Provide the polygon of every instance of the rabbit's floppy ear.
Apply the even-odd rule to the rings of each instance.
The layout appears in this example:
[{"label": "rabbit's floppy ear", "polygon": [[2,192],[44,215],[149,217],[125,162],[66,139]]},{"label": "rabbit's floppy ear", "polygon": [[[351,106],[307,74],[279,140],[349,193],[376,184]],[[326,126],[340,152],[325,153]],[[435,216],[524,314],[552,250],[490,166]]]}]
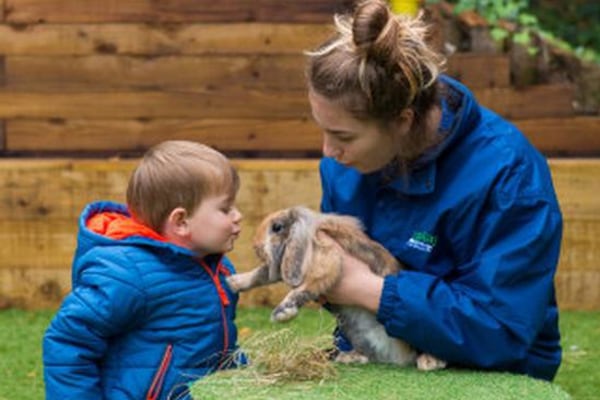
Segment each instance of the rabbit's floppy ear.
[{"label": "rabbit's floppy ear", "polygon": [[288,216],[290,224],[289,233],[283,256],[281,260],[281,273],[283,281],[292,287],[298,287],[303,281],[307,266],[307,260],[310,260],[312,255],[312,238],[314,234],[314,213],[303,207],[295,207],[288,210]]}]

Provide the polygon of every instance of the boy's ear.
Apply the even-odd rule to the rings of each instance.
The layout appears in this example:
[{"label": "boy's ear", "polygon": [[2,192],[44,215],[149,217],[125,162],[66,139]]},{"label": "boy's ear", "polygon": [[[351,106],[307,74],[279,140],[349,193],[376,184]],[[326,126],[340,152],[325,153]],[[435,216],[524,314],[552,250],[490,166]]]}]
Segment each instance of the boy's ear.
[{"label": "boy's ear", "polygon": [[181,207],[177,207],[171,211],[167,218],[166,223],[165,229],[166,231],[181,237],[187,236],[189,233],[189,225],[187,220],[188,214],[186,210]]}]

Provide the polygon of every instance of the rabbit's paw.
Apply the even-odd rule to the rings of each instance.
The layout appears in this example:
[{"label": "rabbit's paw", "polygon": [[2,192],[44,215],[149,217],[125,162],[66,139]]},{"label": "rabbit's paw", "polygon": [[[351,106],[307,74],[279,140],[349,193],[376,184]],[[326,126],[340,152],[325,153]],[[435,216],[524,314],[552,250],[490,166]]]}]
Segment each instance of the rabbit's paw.
[{"label": "rabbit's paw", "polygon": [[349,364],[353,363],[364,364],[369,362],[368,357],[356,351],[352,350],[347,352],[341,352],[335,357],[335,361],[344,364]]},{"label": "rabbit's paw", "polygon": [[446,362],[435,357],[429,354],[424,353],[418,356],[416,361],[418,369],[422,371],[429,371],[441,369],[445,368],[447,364]]},{"label": "rabbit's paw", "polygon": [[297,306],[289,304],[285,305],[286,304],[281,304],[275,308],[272,313],[271,318],[272,322],[284,322],[288,321],[292,319],[298,314],[298,310]]},{"label": "rabbit's paw", "polygon": [[239,274],[236,274],[228,276],[227,275],[226,280],[227,284],[233,292],[239,292],[242,285],[242,279],[241,279]]}]

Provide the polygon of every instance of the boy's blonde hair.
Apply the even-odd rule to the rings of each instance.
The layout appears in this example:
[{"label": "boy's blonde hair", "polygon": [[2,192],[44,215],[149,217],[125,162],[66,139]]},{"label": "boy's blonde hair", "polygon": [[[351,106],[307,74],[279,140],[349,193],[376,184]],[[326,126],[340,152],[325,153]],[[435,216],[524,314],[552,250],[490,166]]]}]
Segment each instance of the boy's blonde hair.
[{"label": "boy's blonde hair", "polygon": [[126,201],[133,218],[160,233],[168,216],[175,208],[182,207],[191,215],[206,197],[215,195],[228,194],[233,200],[239,188],[239,178],[236,171],[225,156],[219,152],[205,145],[189,141],[174,140],[160,143],[147,151],[140,163],[131,175],[127,189]]}]

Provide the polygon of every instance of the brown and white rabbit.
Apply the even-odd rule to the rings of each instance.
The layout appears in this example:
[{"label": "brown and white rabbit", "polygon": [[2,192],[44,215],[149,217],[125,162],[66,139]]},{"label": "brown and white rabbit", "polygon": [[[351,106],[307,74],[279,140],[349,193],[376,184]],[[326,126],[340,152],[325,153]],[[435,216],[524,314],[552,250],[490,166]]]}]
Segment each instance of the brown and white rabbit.
[{"label": "brown and white rabbit", "polygon": [[[282,281],[293,288],[272,312],[272,320],[280,322],[294,318],[302,306],[309,301],[316,300],[330,289],[338,280],[342,271],[342,257],[340,248],[367,264],[375,274],[382,276],[395,273],[401,269],[401,265],[384,247],[368,238],[362,229],[360,222],[353,217],[318,213],[304,207],[293,207],[275,212],[266,217],[257,229],[254,241],[254,250],[263,264],[251,271],[230,276],[226,280],[233,291],[244,291],[255,287]],[[444,362],[426,354],[418,356],[413,348],[399,339],[388,336],[385,329],[371,312],[357,307],[331,305],[330,310],[336,317],[339,328],[353,345],[353,352],[340,354],[336,360],[343,362],[379,362],[406,365],[416,362],[419,369],[430,370],[446,367]],[[332,243],[331,238],[338,243],[339,247]]]}]

